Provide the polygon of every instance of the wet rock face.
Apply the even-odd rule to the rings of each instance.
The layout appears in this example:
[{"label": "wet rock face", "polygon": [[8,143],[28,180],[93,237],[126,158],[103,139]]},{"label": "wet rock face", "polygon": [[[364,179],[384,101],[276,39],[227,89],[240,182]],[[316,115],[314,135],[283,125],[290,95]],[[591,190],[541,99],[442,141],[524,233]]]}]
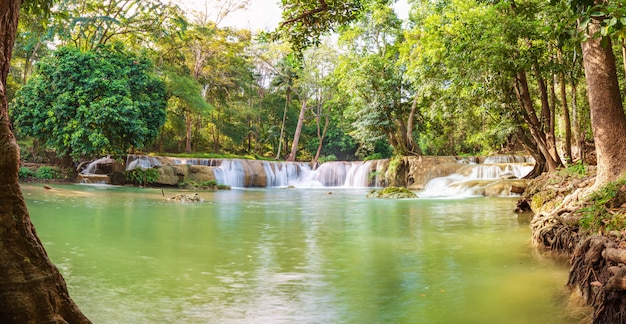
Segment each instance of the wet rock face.
[{"label": "wet rock face", "polygon": [[402,159],[401,164],[398,168],[398,173],[395,179],[395,186],[404,186],[412,190],[422,190],[428,181],[435,178],[445,176],[456,172],[465,164],[458,163],[455,157],[447,156],[442,157],[436,156],[407,156]]}]

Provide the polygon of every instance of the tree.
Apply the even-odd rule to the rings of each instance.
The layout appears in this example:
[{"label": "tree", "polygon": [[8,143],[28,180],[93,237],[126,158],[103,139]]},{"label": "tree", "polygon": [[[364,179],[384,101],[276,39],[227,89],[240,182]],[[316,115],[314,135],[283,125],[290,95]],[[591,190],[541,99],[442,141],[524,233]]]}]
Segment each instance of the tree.
[{"label": "tree", "polygon": [[393,147],[396,154],[403,155],[421,155],[421,151],[413,139],[414,131],[415,107],[409,97],[412,93],[412,88],[405,75],[406,67],[400,62],[399,46],[404,40],[400,21],[389,5],[371,5],[360,21],[342,31],[340,42],[347,49],[340,59],[340,63],[335,76],[340,79],[339,87],[351,101],[351,111],[355,137],[363,142],[372,146],[378,139],[384,139]]},{"label": "tree", "polygon": [[[70,297],[64,280],[57,268],[51,263],[41,242],[37,236],[30,219],[18,181],[19,155],[19,148],[10,128],[6,90],[6,85],[12,51],[19,19],[20,0],[0,0],[0,247],[0,306],[0,323],[86,323],[90,322],[81,312]],[[37,11],[47,10],[52,2],[47,0],[40,1],[25,1],[25,9],[32,14]]]},{"label": "tree", "polygon": [[[615,57],[612,50],[611,32],[615,33],[619,29],[617,25],[617,17],[624,16],[624,9],[610,1],[595,0],[593,4],[594,10],[590,10],[587,1],[572,1],[579,12],[584,12],[579,28],[586,32],[586,39],[582,44],[585,73],[587,84],[592,126],[597,155],[597,176],[594,186],[597,188],[609,182],[617,180],[626,170],[626,159],[623,158],[623,154],[626,150],[626,117],[624,113],[617,76]],[[593,11],[589,17],[585,15]]]},{"label": "tree", "polygon": [[59,156],[70,156],[74,158],[106,154],[124,154],[130,147],[141,148],[155,139],[165,119],[166,93],[164,83],[151,73],[152,63],[148,60],[126,51],[118,44],[114,46],[102,46],[93,51],[82,51],[72,48],[61,48],[49,59],[43,60],[38,66],[38,71],[18,93],[13,105],[12,114],[16,127],[21,134],[34,137],[47,147],[54,149]]},{"label": "tree", "polygon": [[[330,32],[335,31],[340,27],[348,24],[360,17],[369,0],[282,0],[282,21],[278,30],[272,33],[273,38],[280,38],[285,40],[291,44],[293,49],[298,53],[302,53],[303,50],[313,45],[319,45],[322,37]],[[377,1],[385,3],[389,1]]]},{"label": "tree", "polygon": [[94,49],[99,46],[107,44],[120,38],[132,40],[128,43],[143,44],[149,42],[148,36],[163,25],[169,19],[180,19],[175,8],[159,0],[111,0],[105,1],[85,0],[81,1],[59,0],[59,6],[55,10],[62,13],[66,19],[59,19],[56,27],[60,38],[66,45],[72,45],[83,50]]}]

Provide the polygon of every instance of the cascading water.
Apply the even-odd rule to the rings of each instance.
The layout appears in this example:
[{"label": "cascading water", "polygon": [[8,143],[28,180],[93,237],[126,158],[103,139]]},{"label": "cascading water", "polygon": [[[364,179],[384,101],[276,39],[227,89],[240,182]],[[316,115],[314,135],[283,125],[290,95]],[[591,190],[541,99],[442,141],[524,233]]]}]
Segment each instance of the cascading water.
[{"label": "cascading water", "polygon": [[132,154],[128,155],[126,165],[126,170],[132,170],[137,168],[146,169],[163,165],[157,158],[150,156],[140,155],[136,155]]},{"label": "cascading water", "polygon": [[267,187],[279,187],[296,186],[303,182],[307,182],[300,179],[303,177],[307,177],[311,172],[311,166],[307,163],[299,163],[295,162],[289,163],[263,161],[263,167],[267,181]]},{"label": "cascading water", "polygon": [[[485,195],[486,188],[495,186],[496,183],[500,183],[502,188],[507,186],[506,181],[514,181],[522,178],[532,171],[534,159],[522,156],[515,156],[503,155],[487,157],[482,164],[476,164],[472,163],[462,167],[455,173],[444,177],[438,177],[430,180],[425,186],[423,191],[419,195],[423,197],[475,196]],[[508,191],[498,189],[497,192]]]},{"label": "cascading water", "polygon": [[232,160],[223,160],[219,167],[214,168],[214,172],[216,180],[219,184],[223,184],[227,185],[231,187],[245,187],[245,171],[242,162],[239,160],[236,159]]}]

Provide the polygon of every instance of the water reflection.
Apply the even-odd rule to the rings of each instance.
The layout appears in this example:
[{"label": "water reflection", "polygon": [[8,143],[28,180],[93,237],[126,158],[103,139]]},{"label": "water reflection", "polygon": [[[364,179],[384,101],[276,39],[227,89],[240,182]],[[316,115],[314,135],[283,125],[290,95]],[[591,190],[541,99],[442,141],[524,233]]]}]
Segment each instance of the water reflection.
[{"label": "water reflection", "polygon": [[384,200],[366,199],[364,190],[235,190],[201,194],[208,202],[197,204],[179,204],[166,201],[159,189],[99,188],[66,185],[49,192],[33,186],[24,186],[31,215],[50,256],[66,277],[72,297],[95,323],[153,323],[172,322],[195,323],[309,323],[396,322],[419,323],[558,323],[561,310],[557,296],[565,282],[566,266],[543,261],[532,256],[528,243],[530,234],[527,225],[513,214],[514,200],[501,198]]}]

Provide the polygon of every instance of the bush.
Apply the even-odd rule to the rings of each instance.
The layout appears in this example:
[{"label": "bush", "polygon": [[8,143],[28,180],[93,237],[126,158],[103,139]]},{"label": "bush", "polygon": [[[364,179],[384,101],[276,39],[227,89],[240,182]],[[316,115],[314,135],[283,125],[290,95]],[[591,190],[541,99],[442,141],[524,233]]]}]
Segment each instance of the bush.
[{"label": "bush", "polygon": [[333,154],[331,154],[329,155],[323,156],[319,158],[319,162],[321,163],[333,161],[337,161],[337,157]]},{"label": "bush", "polygon": [[18,172],[18,176],[19,180],[27,180],[33,177],[36,174],[30,168],[24,167],[20,167]]},{"label": "bush", "polygon": [[201,182],[199,183],[193,180],[187,180],[178,184],[179,187],[186,189],[193,189],[224,190],[231,190],[230,186],[222,184],[218,184],[216,180],[212,180]]},{"label": "bush", "polygon": [[124,172],[124,176],[127,182],[135,184],[144,185],[155,183],[159,179],[159,174],[158,170],[154,168],[150,168],[146,169],[136,168],[137,169],[129,170]]},{"label": "bush", "polygon": [[41,166],[43,167],[39,167],[35,173],[35,178],[41,180],[51,180],[59,177],[59,174],[55,168],[47,166]]}]

